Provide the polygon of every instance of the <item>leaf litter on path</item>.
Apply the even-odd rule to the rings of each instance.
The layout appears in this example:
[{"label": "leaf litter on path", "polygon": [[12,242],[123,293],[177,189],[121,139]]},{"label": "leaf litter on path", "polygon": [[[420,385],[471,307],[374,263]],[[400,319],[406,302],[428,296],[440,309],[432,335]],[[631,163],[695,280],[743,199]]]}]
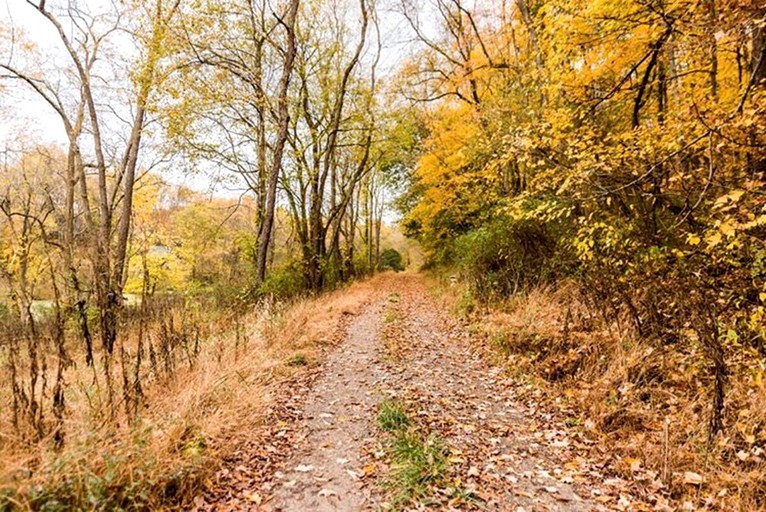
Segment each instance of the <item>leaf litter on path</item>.
[{"label": "leaf litter on path", "polygon": [[392,276],[380,294],[388,293],[397,300],[378,299],[350,321],[345,339],[328,357],[321,370],[304,379],[295,389],[285,388],[290,406],[277,415],[280,427],[270,426],[243,449],[255,476],[240,482],[229,477],[224,484],[233,486],[225,495],[243,498],[228,507],[209,507],[204,510],[337,511],[383,510],[391,506],[383,485],[390,470],[382,434],[374,424],[378,404],[390,398],[402,402],[413,416],[419,429],[446,444],[448,466],[445,481],[433,486],[427,501],[407,503],[407,510],[570,511],[643,510],[669,510],[661,500],[652,505],[633,492],[628,483],[602,473],[603,466],[590,460],[587,441],[544,403],[518,393],[520,384],[507,376],[504,368],[491,365],[472,343],[466,330],[445,314],[429,296],[422,277],[413,275]]}]

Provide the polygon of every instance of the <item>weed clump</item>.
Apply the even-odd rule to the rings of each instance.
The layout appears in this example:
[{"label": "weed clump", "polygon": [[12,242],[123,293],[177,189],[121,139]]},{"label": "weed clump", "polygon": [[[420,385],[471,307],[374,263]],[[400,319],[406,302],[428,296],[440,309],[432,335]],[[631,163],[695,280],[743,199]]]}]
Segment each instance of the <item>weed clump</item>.
[{"label": "weed clump", "polygon": [[391,463],[390,471],[383,485],[391,495],[391,505],[396,509],[402,509],[409,505],[428,501],[434,488],[442,484],[445,480],[448,467],[447,450],[443,441],[437,437],[423,433],[408,415],[403,405],[397,402],[386,400],[379,406],[378,423],[381,430],[388,433],[387,450]]},{"label": "weed clump", "polygon": [[297,354],[287,359],[287,365],[291,367],[300,367],[308,365],[308,360],[306,356],[302,354]]},{"label": "weed clump", "polygon": [[378,424],[381,430],[390,433],[402,430],[406,430],[412,423],[403,406],[395,401],[384,401],[380,406],[380,410],[378,416]]}]

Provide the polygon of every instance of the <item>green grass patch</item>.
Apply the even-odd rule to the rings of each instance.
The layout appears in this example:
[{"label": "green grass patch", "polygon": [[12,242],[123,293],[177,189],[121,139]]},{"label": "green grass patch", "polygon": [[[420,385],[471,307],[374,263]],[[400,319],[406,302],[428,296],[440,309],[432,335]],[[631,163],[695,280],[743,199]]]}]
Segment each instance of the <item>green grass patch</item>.
[{"label": "green grass patch", "polygon": [[391,465],[389,473],[383,483],[391,496],[391,505],[394,510],[401,510],[412,504],[426,504],[430,501],[434,487],[444,483],[448,467],[447,449],[444,443],[437,437],[423,434],[409,417],[403,405],[394,401],[384,401],[380,406],[378,421],[380,429],[389,434],[387,449]]},{"label": "green grass patch", "polygon": [[291,357],[287,360],[287,365],[291,367],[300,367],[308,365],[308,358],[304,355],[298,354]]},{"label": "green grass patch", "polygon": [[412,423],[403,406],[398,402],[387,400],[380,405],[378,417],[378,424],[381,430],[390,433],[401,430],[406,430]]},{"label": "green grass patch", "polygon": [[384,324],[393,324],[399,320],[399,314],[397,310],[393,308],[387,308],[384,317]]},{"label": "green grass patch", "polygon": [[400,320],[400,313],[397,307],[399,300],[399,296],[397,293],[393,293],[388,296],[388,302],[384,316],[384,324],[391,324],[396,322]]},{"label": "green grass patch", "polygon": [[446,446],[439,438],[432,436],[425,437],[420,433],[410,430],[405,431],[399,430],[391,441],[390,450],[392,464],[385,486],[392,492],[392,504],[395,509],[405,508],[409,505],[417,503],[428,504],[433,488],[444,482],[448,466]]}]

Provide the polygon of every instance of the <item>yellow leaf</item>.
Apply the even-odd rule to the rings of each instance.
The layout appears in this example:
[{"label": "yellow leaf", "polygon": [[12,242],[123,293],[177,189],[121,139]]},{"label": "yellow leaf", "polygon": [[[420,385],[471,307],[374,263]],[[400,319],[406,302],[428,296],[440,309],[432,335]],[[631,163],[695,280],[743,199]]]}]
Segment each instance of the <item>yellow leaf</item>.
[{"label": "yellow leaf", "polygon": [[260,505],[261,504],[263,500],[261,495],[257,493],[252,493],[247,491],[243,493],[243,497],[248,500],[255,503],[256,505]]},{"label": "yellow leaf", "polygon": [[693,235],[689,237],[688,242],[689,244],[694,245],[698,245],[701,241],[700,237],[695,235]]},{"label": "yellow leaf", "polygon": [[736,229],[732,224],[728,222],[723,222],[719,227],[719,229],[723,235],[728,237],[734,235],[736,231]]},{"label": "yellow leaf", "polygon": [[720,243],[722,238],[720,233],[719,232],[715,232],[710,235],[706,238],[707,243],[709,247],[714,247]]},{"label": "yellow leaf", "polygon": [[718,198],[715,202],[714,206],[718,207],[723,205],[727,203],[737,203],[744,193],[744,190],[735,190],[727,194]]}]

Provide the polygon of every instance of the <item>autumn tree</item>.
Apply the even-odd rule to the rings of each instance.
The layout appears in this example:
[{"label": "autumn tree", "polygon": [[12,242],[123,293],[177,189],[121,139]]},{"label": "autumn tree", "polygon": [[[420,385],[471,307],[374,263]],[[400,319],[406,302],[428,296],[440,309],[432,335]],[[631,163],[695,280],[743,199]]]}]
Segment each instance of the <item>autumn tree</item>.
[{"label": "autumn tree", "polygon": [[[187,57],[172,91],[167,108],[169,134],[183,151],[198,159],[216,162],[237,175],[257,199],[257,250],[255,256],[256,280],[261,283],[265,278],[272,239],[277,197],[277,191],[289,126],[289,91],[296,53],[296,26],[298,22],[300,1],[292,0],[276,7],[263,2],[242,2],[227,6],[212,3],[204,10],[187,13],[182,31],[177,34],[177,43]],[[202,30],[215,28],[226,34],[227,38],[210,40]],[[224,9],[229,15],[219,16]]]},{"label": "autumn tree", "polygon": [[408,193],[412,200],[403,227],[424,244],[433,261],[462,265],[476,290],[488,296],[511,293],[536,282],[577,275],[594,301],[612,313],[629,317],[641,335],[667,347],[680,340],[701,347],[711,379],[710,440],[725,427],[724,402],[730,352],[738,350],[721,333],[762,341],[764,330],[755,326],[763,308],[764,276],[759,263],[764,243],[761,187],[763,174],[763,9],[754,4],[713,1],[603,2],[553,0],[542,2],[504,2],[501,21],[481,23],[479,13],[454,0],[433,3],[439,22],[439,33],[429,35],[418,22],[414,5],[403,3],[403,11],[422,50],[403,69],[402,86],[416,105],[434,99],[426,110],[429,132]]},{"label": "autumn tree", "polygon": [[[236,175],[256,199],[257,249],[254,262],[256,287],[266,279],[277,208],[282,205],[291,212],[293,226],[299,239],[307,286],[317,290],[323,287],[327,276],[331,282],[351,276],[357,232],[359,184],[371,172],[376,86],[375,71],[381,45],[368,60],[363,53],[370,47],[369,33],[376,20],[373,10],[366,0],[345,5],[286,3],[275,8],[264,3],[233,4],[228,16],[220,16],[222,6],[211,3],[206,11],[190,13],[178,42],[189,60],[183,64],[166,106],[168,132],[178,146],[203,166],[213,162]],[[228,37],[211,41],[199,27],[216,27]],[[348,19],[358,18],[358,23],[349,25]]]},{"label": "autumn tree", "polygon": [[[5,79],[25,87],[46,104],[59,118],[68,142],[66,170],[59,185],[66,195],[62,216],[61,242],[63,246],[67,281],[65,292],[69,306],[88,300],[88,288],[92,286],[99,315],[99,330],[104,354],[106,378],[110,382],[109,365],[117,334],[117,311],[121,304],[133,203],[133,190],[138,177],[139,156],[152,94],[161,76],[161,62],[166,31],[178,9],[179,1],[138,2],[128,7],[112,6],[102,11],[85,9],[75,5],[62,9],[29,0],[24,7],[34,12],[55,36],[66,57],[53,67],[44,67],[41,52],[54,49],[36,48],[11,39],[3,52],[6,57],[0,65]],[[100,65],[100,60],[108,54],[110,42],[123,33],[138,45],[139,52],[130,69]],[[91,268],[87,276],[79,272],[75,263],[77,248],[82,240],[87,240],[87,255]],[[130,116],[125,133],[113,132],[114,127],[119,125],[123,115]],[[128,93],[123,97],[123,89],[114,82],[124,79]],[[85,307],[80,306],[81,320],[86,327]]]}]

